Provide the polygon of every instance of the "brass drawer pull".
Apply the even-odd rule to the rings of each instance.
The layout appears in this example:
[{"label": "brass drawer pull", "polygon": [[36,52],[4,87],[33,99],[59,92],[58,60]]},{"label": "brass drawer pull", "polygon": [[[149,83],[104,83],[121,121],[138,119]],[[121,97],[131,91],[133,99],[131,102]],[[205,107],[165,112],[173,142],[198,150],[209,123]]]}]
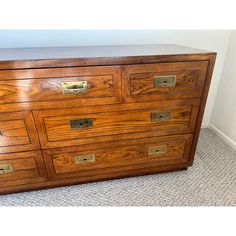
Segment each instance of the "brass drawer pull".
[{"label": "brass drawer pull", "polygon": [[5,174],[14,172],[14,170],[12,164],[2,164],[4,165],[0,165],[0,174]]},{"label": "brass drawer pull", "polygon": [[156,76],[154,77],[153,86],[155,88],[168,88],[175,87],[176,81],[176,75],[171,75],[169,76]]},{"label": "brass drawer pull", "polygon": [[93,120],[95,119],[91,118],[85,118],[83,119],[79,119],[69,120],[69,124],[71,129],[79,129],[88,128],[93,126]]},{"label": "brass drawer pull", "polygon": [[148,153],[148,155],[150,155],[163,154],[167,152],[167,146],[158,146],[154,147],[150,147]]},{"label": "brass drawer pull", "polygon": [[94,162],[96,161],[95,154],[90,154],[86,155],[82,155],[73,157],[75,158],[75,164],[79,164],[88,163]]},{"label": "brass drawer pull", "polygon": [[62,82],[61,85],[62,89],[64,94],[71,94],[86,93],[88,89],[88,85],[87,81],[75,81],[71,82]]},{"label": "brass drawer pull", "polygon": [[155,113],[151,113],[151,121],[154,122],[167,121],[171,119],[171,113],[169,112],[153,112]]}]

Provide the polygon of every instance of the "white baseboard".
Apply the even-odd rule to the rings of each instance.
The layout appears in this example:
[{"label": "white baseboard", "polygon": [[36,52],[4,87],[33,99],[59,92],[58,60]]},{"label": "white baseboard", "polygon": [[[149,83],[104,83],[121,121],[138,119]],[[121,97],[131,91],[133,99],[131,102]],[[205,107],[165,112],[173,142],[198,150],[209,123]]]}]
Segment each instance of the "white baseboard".
[{"label": "white baseboard", "polygon": [[236,142],[235,142],[230,138],[226,135],[220,130],[213,125],[211,124],[209,124],[208,127],[209,128],[219,137],[226,143],[230,146],[235,150],[236,150]]},{"label": "white baseboard", "polygon": [[202,123],[201,128],[206,128],[210,125],[208,123]]}]

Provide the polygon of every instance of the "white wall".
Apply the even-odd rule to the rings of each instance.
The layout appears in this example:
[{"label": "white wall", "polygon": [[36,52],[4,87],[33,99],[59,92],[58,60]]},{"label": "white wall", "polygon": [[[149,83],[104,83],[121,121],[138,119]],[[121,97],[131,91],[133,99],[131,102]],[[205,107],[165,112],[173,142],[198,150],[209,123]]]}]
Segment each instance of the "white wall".
[{"label": "white wall", "polygon": [[0,48],[34,47],[51,46],[68,46],[91,45],[103,45],[126,44],[136,44],[169,43],[177,44],[209,50],[216,51],[218,54],[211,87],[203,122],[207,125],[209,122],[212,109],[223,66],[225,55],[230,34],[230,30],[2,30],[0,33]]},{"label": "white wall", "polygon": [[225,60],[221,81],[220,81],[217,93],[213,110],[212,115],[210,121],[211,128],[212,128],[227,142],[236,149],[236,31],[232,31]]}]

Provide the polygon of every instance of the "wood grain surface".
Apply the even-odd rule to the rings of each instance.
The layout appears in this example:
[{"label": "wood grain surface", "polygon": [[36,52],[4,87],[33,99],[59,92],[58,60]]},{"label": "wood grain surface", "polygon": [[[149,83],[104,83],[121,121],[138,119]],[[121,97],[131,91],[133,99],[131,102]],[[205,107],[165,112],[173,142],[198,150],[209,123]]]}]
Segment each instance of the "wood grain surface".
[{"label": "wood grain surface", "polygon": [[44,181],[48,178],[47,177],[41,151],[32,151],[28,152],[13,153],[7,154],[0,154],[0,165],[9,164],[11,164],[13,168],[13,172],[12,173],[8,173],[0,174],[0,193],[2,190],[2,188],[21,184],[36,183],[40,181]]},{"label": "wood grain surface", "polygon": [[59,67],[84,66],[109,65],[137,64],[175,61],[198,60],[208,60],[210,55],[215,55],[215,53],[203,50],[187,47],[171,44],[163,44],[157,45],[118,45],[110,46],[66,47],[52,48],[54,47],[47,48],[39,47],[41,48],[0,49],[0,69],[40,68]]},{"label": "wood grain surface", "polygon": [[[48,171],[50,178],[61,178],[72,177],[76,175],[80,176],[108,172],[114,172],[117,167],[121,168],[125,168],[132,165],[132,169],[137,168],[153,165],[157,166],[162,165],[169,165],[179,163],[187,163],[191,145],[192,135],[180,135],[178,136],[164,137],[140,139],[130,141],[122,141],[115,145],[111,144],[107,145],[100,144],[99,148],[94,148],[92,144],[89,151],[84,146],[73,147],[78,151],[68,152],[62,149],[60,151],[56,150],[44,151],[44,157],[48,167]],[[96,158],[96,162],[76,164],[75,160],[75,156],[80,155],[88,155],[93,154]],[[149,147],[166,146],[167,150],[166,153],[158,153],[153,155],[149,155]]]},{"label": "wood grain surface", "polygon": [[[108,101],[112,103],[119,101],[121,96],[121,72],[119,67],[85,67],[81,68],[66,68],[48,69],[26,70],[10,70],[0,71],[0,104],[25,103],[27,104],[31,102],[46,102],[50,104],[50,101],[58,101],[59,103],[75,101],[79,105],[83,104],[84,105],[91,103],[95,104],[102,104]],[[88,85],[87,93],[77,94],[64,94],[61,84],[63,82],[74,82],[77,81],[87,81]]]},{"label": "wood grain surface", "polygon": [[[156,64],[132,65],[125,67],[125,71],[123,80],[124,88],[126,88],[125,93],[125,100],[128,102],[138,102],[158,100],[174,99],[187,98],[200,97],[202,92],[207,67],[208,63],[206,60],[202,62],[162,63]],[[154,80],[155,76],[176,76],[176,82],[174,87],[170,88],[163,88],[165,87],[157,88],[154,87]]]},{"label": "wood grain surface", "polygon": [[[74,108],[69,110],[65,109],[55,110],[46,110],[34,111],[34,115],[41,143],[43,149],[48,148],[52,148],[90,143],[137,138],[139,133],[145,136],[147,131],[152,131],[156,133],[156,135],[164,135],[184,133],[191,133],[194,129],[198,109],[199,99],[194,99],[192,100],[172,100],[164,102],[139,103],[133,104],[93,107],[88,108],[84,110]],[[94,119],[92,127],[77,129],[71,129],[69,120],[84,119],[89,118]],[[153,122],[151,119],[151,112],[164,112],[166,111],[170,112],[171,116],[170,120],[157,122]]]},{"label": "wood grain surface", "polygon": [[25,111],[21,111],[23,112],[7,113],[0,113],[0,153],[16,152],[28,150],[35,150],[40,148],[37,133],[31,112]]}]

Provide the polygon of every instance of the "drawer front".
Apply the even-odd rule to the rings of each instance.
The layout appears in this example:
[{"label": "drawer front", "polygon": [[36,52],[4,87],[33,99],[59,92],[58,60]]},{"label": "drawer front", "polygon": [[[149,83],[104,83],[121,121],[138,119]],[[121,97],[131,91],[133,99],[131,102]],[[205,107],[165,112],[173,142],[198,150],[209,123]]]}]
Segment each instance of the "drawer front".
[{"label": "drawer front", "polygon": [[36,130],[31,112],[25,111],[21,112],[9,113],[0,113],[0,153],[3,153],[19,151],[32,150],[39,149],[39,143]]},{"label": "drawer front", "polygon": [[[66,109],[34,111],[35,120],[38,129],[41,142],[43,148],[47,148],[64,146],[79,145],[89,143],[93,143],[126,139],[134,138],[134,136],[145,137],[148,135],[165,135],[172,134],[189,133],[193,131],[198,110],[199,100],[195,99],[196,100],[176,101],[155,102],[150,103],[134,104],[126,104],[115,106],[88,107],[84,110],[74,108],[70,110]],[[146,132],[153,132],[149,134]]]},{"label": "drawer front", "polygon": [[169,99],[192,98],[196,97],[200,97],[202,92],[207,68],[208,63],[206,60],[201,62],[190,62],[168,63],[153,64],[139,65],[131,65],[125,67],[125,75],[123,81],[125,89],[124,94],[126,101],[132,102],[143,101],[147,101]]},{"label": "drawer front", "polygon": [[45,102],[51,103],[49,102],[59,101],[66,105],[78,104],[82,105],[87,104],[95,104],[114,103],[120,100],[121,92],[121,81],[120,68],[118,67],[92,67],[70,68],[42,69],[0,71],[0,104],[12,103]]},{"label": "drawer front", "polygon": [[41,151],[29,151],[31,152],[26,152],[7,154],[0,154],[0,192],[3,191],[2,187],[7,187],[11,186],[18,185],[33,183],[41,181],[46,180],[46,171],[43,160],[42,156]]},{"label": "drawer front", "polygon": [[45,160],[47,163],[49,178],[60,178],[101,174],[108,172],[116,172],[131,169],[146,168],[150,167],[168,165],[183,164],[187,163],[192,140],[192,135],[180,135],[178,136],[153,138],[149,138],[136,140],[129,140],[97,145],[75,147],[69,148],[73,151],[63,150],[54,150],[54,149],[43,151]]}]

